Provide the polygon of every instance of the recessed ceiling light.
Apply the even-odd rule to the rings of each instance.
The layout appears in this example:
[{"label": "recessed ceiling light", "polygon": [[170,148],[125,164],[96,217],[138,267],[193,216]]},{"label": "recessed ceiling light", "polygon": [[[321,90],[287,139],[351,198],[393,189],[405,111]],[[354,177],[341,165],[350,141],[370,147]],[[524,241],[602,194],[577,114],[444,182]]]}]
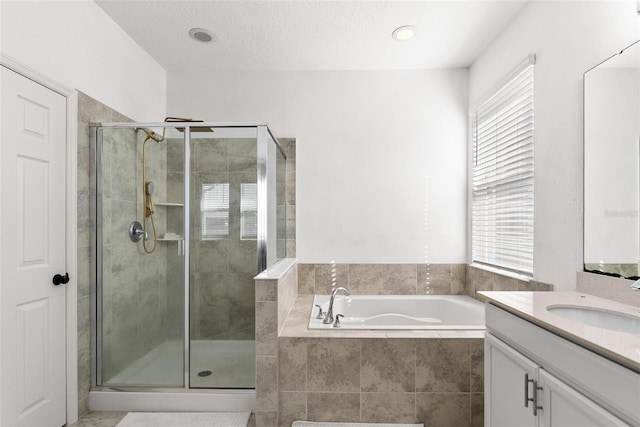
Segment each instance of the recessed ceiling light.
[{"label": "recessed ceiling light", "polygon": [[207,43],[212,42],[214,38],[214,36],[212,32],[206,29],[200,28],[193,28],[189,30],[189,34],[191,38],[195,40],[200,42]]},{"label": "recessed ceiling light", "polygon": [[415,34],[415,26],[410,25],[406,25],[398,28],[393,31],[392,36],[395,40],[402,41],[408,40],[412,38]]}]

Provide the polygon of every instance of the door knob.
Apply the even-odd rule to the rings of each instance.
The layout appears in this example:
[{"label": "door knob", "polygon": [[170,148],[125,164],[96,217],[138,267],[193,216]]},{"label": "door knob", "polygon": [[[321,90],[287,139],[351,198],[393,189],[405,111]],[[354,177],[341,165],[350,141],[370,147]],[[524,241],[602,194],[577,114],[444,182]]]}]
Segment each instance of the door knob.
[{"label": "door knob", "polygon": [[54,275],[52,281],[55,286],[57,286],[61,284],[66,284],[70,281],[68,273],[64,273],[66,274],[64,276],[59,274]]}]

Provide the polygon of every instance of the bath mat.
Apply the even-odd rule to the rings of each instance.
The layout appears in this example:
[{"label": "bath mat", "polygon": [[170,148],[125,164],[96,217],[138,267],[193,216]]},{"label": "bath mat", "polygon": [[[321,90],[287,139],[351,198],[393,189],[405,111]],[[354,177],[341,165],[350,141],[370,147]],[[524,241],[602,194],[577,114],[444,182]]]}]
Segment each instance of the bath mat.
[{"label": "bath mat", "polygon": [[296,421],[292,423],[292,427],[424,427],[424,424],[395,424],[383,423],[353,423],[331,422],[322,422],[300,421]]},{"label": "bath mat", "polygon": [[250,416],[248,412],[225,413],[203,412],[186,413],[172,412],[130,412],[118,423],[116,427],[216,427],[246,427]]}]

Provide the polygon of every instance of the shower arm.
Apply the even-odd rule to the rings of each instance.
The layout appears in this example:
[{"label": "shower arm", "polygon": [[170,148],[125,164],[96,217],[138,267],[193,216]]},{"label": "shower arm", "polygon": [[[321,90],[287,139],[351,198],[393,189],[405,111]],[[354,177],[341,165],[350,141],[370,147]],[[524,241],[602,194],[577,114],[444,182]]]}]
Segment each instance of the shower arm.
[{"label": "shower arm", "polygon": [[[147,135],[147,139],[152,139],[157,142],[161,142],[165,140],[166,136],[166,127],[163,127],[162,132],[162,136],[158,136],[156,132],[147,129],[143,129],[146,135]],[[201,122],[201,120],[195,120],[190,118],[170,117],[165,117],[164,121],[165,123],[178,122]],[[182,127],[182,132],[184,129]]]}]

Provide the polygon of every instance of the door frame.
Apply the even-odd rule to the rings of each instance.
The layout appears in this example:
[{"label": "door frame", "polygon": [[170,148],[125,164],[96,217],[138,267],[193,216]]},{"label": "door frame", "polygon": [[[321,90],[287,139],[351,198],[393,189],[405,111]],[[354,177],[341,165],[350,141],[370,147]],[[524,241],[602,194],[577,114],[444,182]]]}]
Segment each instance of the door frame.
[{"label": "door frame", "polygon": [[23,64],[0,52],[0,65],[5,67],[65,97],[66,101],[66,189],[66,238],[66,270],[69,274],[70,282],[65,286],[66,302],[66,421],[68,426],[78,420],[78,379],[77,310],[77,118],[77,92],[54,81],[37,71]]}]

